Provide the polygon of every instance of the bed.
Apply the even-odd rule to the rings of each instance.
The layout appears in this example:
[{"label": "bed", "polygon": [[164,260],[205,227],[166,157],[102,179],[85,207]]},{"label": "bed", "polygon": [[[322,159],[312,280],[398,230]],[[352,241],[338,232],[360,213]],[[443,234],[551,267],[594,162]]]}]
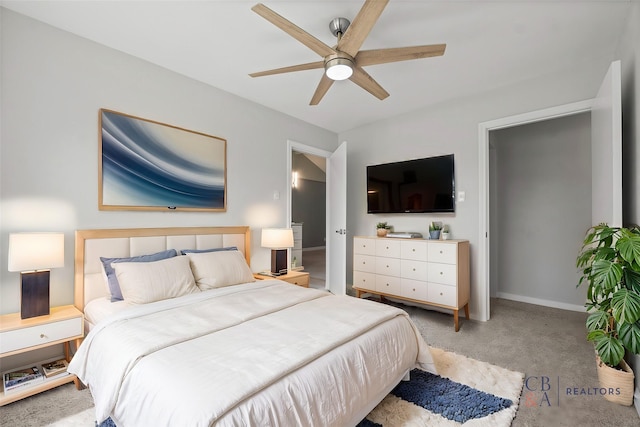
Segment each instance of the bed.
[{"label": "bed", "polygon": [[[85,313],[87,334],[68,367],[92,391],[98,424],[109,418],[119,426],[160,425],[218,426],[261,425],[356,426],[415,366],[436,373],[427,344],[403,310],[373,302],[292,285],[276,279],[254,280],[250,268],[250,227],[231,227],[180,227],[176,228],[80,230],[76,232],[75,305]],[[119,283],[122,300],[114,299],[113,275]],[[173,251],[177,254],[168,257],[148,258]]]}]

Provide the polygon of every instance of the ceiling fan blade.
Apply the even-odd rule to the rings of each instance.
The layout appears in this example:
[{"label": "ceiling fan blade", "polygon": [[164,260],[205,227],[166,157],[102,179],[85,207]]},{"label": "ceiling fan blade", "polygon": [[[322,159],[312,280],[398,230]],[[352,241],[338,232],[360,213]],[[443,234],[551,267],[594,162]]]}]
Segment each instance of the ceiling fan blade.
[{"label": "ceiling fan blade", "polygon": [[337,50],[347,53],[353,57],[355,56],[385,8],[389,0],[367,0],[362,7],[338,43]]},{"label": "ceiling fan blade", "polygon": [[334,49],[333,49],[324,43],[281,16],[262,4],[259,3],[252,7],[253,11],[287,33],[322,57],[335,53]]},{"label": "ceiling fan blade", "polygon": [[254,77],[258,77],[286,73],[300,71],[320,68],[324,68],[324,61],[319,61],[315,62],[302,64],[275,69],[258,72],[252,73],[248,76]]},{"label": "ceiling fan blade", "polygon": [[369,50],[361,51],[356,55],[355,59],[358,66],[366,66],[394,62],[417,59],[444,55],[446,44],[435,44],[429,45],[406,47]]},{"label": "ceiling fan blade", "polygon": [[317,105],[321,100],[327,92],[332,85],[334,81],[326,76],[327,75],[323,73],[322,77],[310,102],[310,105]]},{"label": "ceiling fan blade", "polygon": [[349,79],[379,99],[382,100],[389,96],[389,93],[383,88],[365,71],[360,66],[354,67],[352,76]]}]

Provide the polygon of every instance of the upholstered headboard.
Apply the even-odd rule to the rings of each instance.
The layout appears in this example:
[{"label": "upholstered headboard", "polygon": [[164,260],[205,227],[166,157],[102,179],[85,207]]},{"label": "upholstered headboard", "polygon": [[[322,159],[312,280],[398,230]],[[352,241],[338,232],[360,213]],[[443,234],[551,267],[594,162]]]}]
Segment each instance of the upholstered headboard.
[{"label": "upholstered headboard", "polygon": [[169,249],[207,249],[234,246],[243,253],[250,266],[250,229],[246,226],[232,226],[230,227],[184,227],[162,228],[106,229],[77,230],[75,234],[75,306],[82,311],[87,303],[94,299],[108,296],[100,257],[128,257],[154,253]]}]

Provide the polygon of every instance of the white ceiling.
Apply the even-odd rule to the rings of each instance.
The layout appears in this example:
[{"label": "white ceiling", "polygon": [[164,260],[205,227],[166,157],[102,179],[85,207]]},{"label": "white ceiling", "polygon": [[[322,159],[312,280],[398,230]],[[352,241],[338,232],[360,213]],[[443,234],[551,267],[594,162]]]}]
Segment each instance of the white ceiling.
[{"label": "white ceiling", "polygon": [[[338,132],[449,100],[526,80],[580,63],[605,67],[613,56],[633,0],[584,0],[532,1],[510,0],[473,1],[391,0],[361,49],[371,49],[447,43],[445,56],[366,67],[367,72],[391,94],[387,99],[380,101],[350,81],[335,82],[318,106],[308,106],[323,71],[319,69],[257,78],[248,77],[248,73],[321,60],[315,53],[249,9],[258,1],[221,0],[197,1],[58,1],[13,1],[1,0],[0,4],[12,10],[153,63],[331,131]],[[354,18],[364,0],[263,0],[264,4],[330,46],[336,43],[328,28],[329,21],[336,17]]]}]

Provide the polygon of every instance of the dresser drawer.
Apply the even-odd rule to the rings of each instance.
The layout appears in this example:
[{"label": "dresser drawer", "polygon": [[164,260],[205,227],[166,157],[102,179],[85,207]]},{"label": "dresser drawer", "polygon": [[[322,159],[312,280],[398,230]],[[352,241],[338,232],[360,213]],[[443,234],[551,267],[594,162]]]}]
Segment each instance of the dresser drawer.
[{"label": "dresser drawer", "polygon": [[376,257],[375,260],[376,265],[375,270],[376,274],[380,274],[384,275],[400,277],[401,273],[401,260],[398,258],[392,258]]},{"label": "dresser drawer", "polygon": [[401,259],[401,277],[404,278],[426,281],[427,277],[427,262]]},{"label": "dresser drawer", "polygon": [[298,225],[296,226],[292,226],[292,230],[294,238],[294,240],[301,240],[302,238],[302,226]]},{"label": "dresser drawer", "polygon": [[379,257],[383,257],[400,258],[401,252],[401,248],[400,241],[395,240],[391,239],[380,239],[376,241],[376,250],[375,254]]},{"label": "dresser drawer", "polygon": [[372,290],[376,290],[376,275],[373,273],[364,272],[360,271],[353,271],[353,286],[359,288]]},{"label": "dresser drawer", "polygon": [[455,286],[457,282],[457,266],[450,264],[445,264],[433,263],[429,262],[427,269],[427,279],[429,282],[433,282],[442,284],[453,285]]},{"label": "dresser drawer", "polygon": [[457,244],[453,243],[429,243],[428,248],[427,260],[430,262],[453,264],[457,264]]},{"label": "dresser drawer", "polygon": [[457,307],[457,290],[455,286],[451,286],[432,283],[428,283],[427,290],[427,300],[432,303],[444,305],[453,307]]},{"label": "dresser drawer", "polygon": [[82,336],[83,332],[83,324],[82,317],[70,319],[29,327],[6,331],[0,334],[0,354],[50,343],[62,340],[67,340],[73,337]]},{"label": "dresser drawer", "polygon": [[387,276],[381,275],[376,275],[376,291],[387,294],[400,295],[401,291],[401,279],[398,277]]},{"label": "dresser drawer", "polygon": [[361,271],[375,273],[376,271],[376,256],[371,255],[354,254],[354,271]]},{"label": "dresser drawer", "polygon": [[405,259],[421,261],[427,261],[427,242],[419,240],[412,240],[408,241],[401,241],[401,258]]},{"label": "dresser drawer", "polygon": [[375,240],[367,238],[360,238],[356,237],[354,240],[354,254],[375,255]]},{"label": "dresser drawer", "polygon": [[401,284],[401,296],[412,299],[417,300],[426,301],[428,298],[428,290],[427,283],[422,281],[407,279],[402,279]]}]

